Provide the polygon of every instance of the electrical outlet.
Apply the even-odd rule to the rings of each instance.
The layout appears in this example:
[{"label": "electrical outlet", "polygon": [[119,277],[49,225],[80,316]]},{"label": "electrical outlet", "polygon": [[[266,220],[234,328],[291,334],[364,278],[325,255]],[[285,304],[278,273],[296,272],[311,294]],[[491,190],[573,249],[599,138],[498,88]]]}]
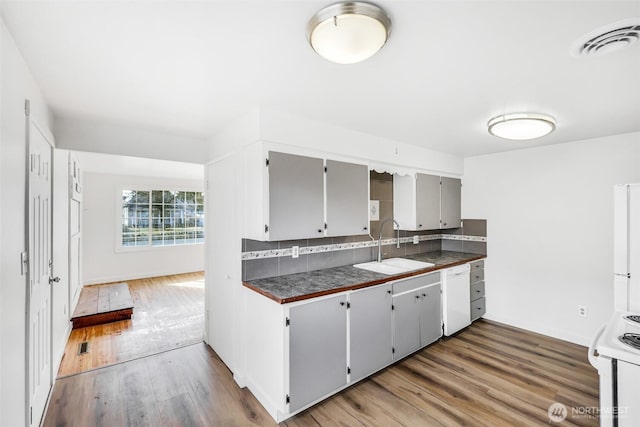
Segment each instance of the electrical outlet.
[{"label": "electrical outlet", "polygon": [[585,306],[580,306],[582,305],[578,306],[578,314],[582,317],[587,317],[587,307]]},{"label": "electrical outlet", "polygon": [[299,256],[299,246],[292,246],[292,258],[298,258]]},{"label": "electrical outlet", "polygon": [[414,235],[413,238],[413,244],[419,244],[419,237],[418,235]]}]

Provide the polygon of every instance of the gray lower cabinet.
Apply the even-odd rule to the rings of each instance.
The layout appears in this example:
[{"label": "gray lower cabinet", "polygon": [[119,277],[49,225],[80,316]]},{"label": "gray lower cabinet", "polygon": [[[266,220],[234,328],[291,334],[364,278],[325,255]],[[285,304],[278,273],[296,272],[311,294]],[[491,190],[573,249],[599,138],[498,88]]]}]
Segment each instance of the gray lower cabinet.
[{"label": "gray lower cabinet", "polygon": [[293,412],[334,391],[345,385],[347,380],[347,296],[343,294],[338,296],[291,307],[289,311],[289,396],[290,402],[289,411]]},{"label": "gray lower cabinet", "polygon": [[419,321],[420,323],[420,332],[421,348],[436,341],[443,335],[442,325],[441,298],[441,283],[428,286],[419,290],[421,302]]},{"label": "gray lower cabinet", "polygon": [[420,304],[419,297],[417,291],[414,291],[393,297],[394,315],[394,359],[397,360],[418,350],[420,347],[421,340],[419,327],[420,321],[420,314],[419,316]]},{"label": "gray lower cabinet", "polygon": [[394,361],[400,359],[437,340],[442,336],[441,289],[440,272],[416,277],[394,283],[393,296]]},{"label": "gray lower cabinet", "polygon": [[484,260],[481,260],[470,263],[470,320],[475,321],[485,314],[486,310],[485,284],[484,277]]},{"label": "gray lower cabinet", "polygon": [[357,381],[373,373],[392,362],[392,306],[391,283],[355,291],[349,295],[350,349],[350,357],[349,366],[351,374],[351,382]]}]

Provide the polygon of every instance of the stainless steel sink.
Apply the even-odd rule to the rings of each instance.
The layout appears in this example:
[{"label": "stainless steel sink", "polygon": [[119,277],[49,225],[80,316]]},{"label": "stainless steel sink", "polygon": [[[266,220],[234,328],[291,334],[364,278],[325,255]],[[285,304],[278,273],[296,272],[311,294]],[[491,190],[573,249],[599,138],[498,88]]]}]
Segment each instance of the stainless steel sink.
[{"label": "stainless steel sink", "polygon": [[424,262],[401,258],[389,258],[391,259],[386,259],[381,262],[374,261],[365,263],[355,264],[354,267],[387,275],[400,274],[427,268],[434,266],[435,264]]}]

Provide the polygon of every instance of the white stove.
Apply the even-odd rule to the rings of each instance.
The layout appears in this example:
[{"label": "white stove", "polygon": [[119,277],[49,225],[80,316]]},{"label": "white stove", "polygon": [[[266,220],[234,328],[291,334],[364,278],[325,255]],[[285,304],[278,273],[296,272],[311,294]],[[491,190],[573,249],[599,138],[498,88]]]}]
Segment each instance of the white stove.
[{"label": "white stove", "polygon": [[640,394],[640,313],[615,312],[607,323],[596,334],[589,349],[589,361],[598,371],[600,378],[600,420],[601,426],[625,427],[636,427],[640,425],[640,406],[638,398]]}]

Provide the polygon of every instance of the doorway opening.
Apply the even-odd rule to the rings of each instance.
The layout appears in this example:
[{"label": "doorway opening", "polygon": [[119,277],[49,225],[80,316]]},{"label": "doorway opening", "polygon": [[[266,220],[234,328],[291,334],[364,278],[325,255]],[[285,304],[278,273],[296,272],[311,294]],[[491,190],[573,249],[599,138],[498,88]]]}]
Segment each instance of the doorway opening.
[{"label": "doorway opening", "polygon": [[[71,318],[76,317],[76,311],[82,307],[84,297],[88,296],[88,305],[97,306],[96,313],[106,314],[101,324],[79,323],[70,332],[60,363],[57,378],[63,377],[168,351],[203,341],[205,325],[204,233],[204,166],[197,164],[74,151],[82,170],[79,186],[82,190],[81,226],[82,238],[79,258],[81,291],[78,302],[70,306]],[[120,303],[115,300],[125,292],[100,291],[126,286],[133,308],[127,317],[109,310]]]}]

